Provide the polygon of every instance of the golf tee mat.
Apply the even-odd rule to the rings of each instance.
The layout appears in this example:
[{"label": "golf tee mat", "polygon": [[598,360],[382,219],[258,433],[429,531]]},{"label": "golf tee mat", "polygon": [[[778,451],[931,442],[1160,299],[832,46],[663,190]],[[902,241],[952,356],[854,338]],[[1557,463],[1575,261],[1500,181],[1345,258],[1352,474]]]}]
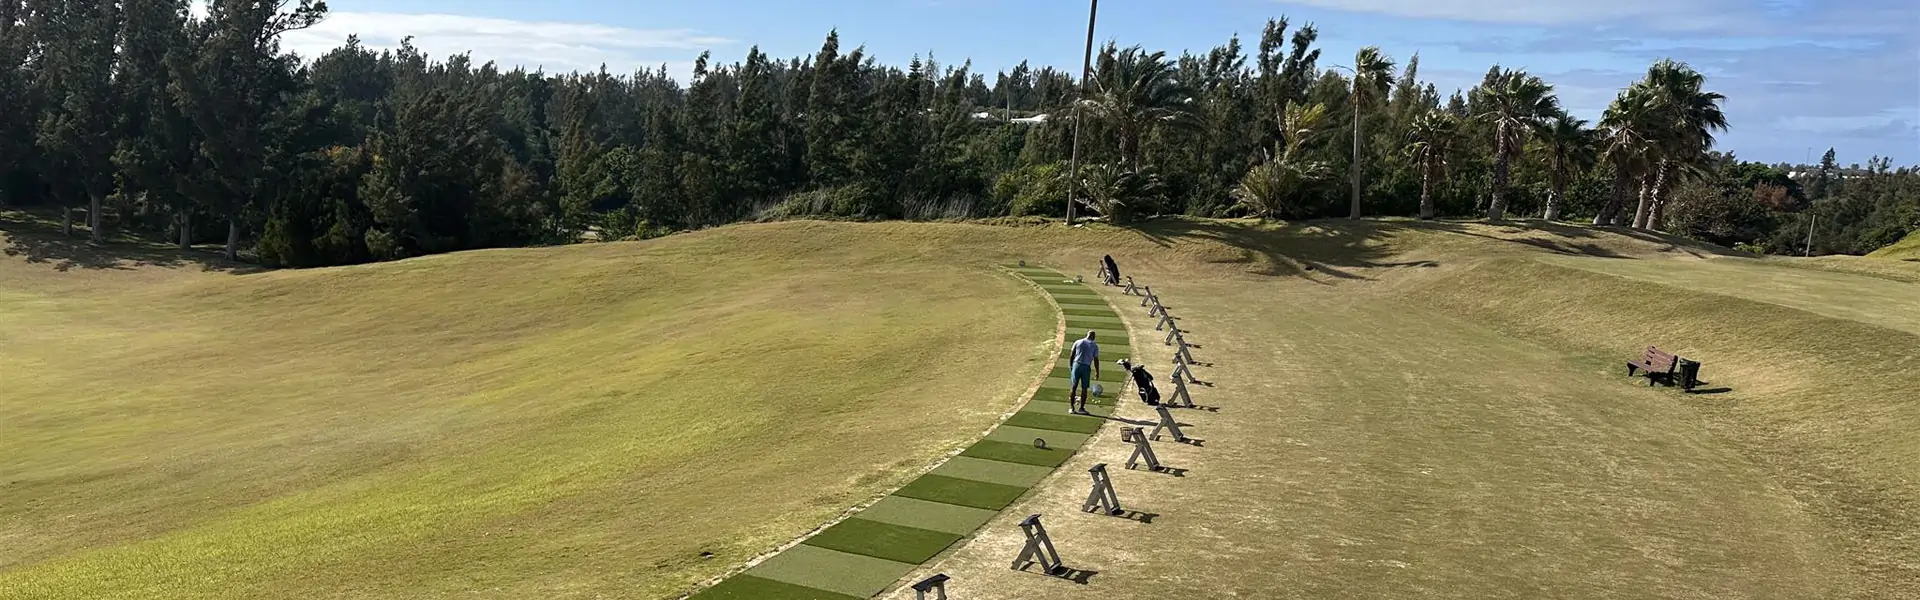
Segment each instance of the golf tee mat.
[{"label": "golf tee mat", "polygon": [[[754,566],[692,596],[692,600],[853,600],[870,598],[892,587],[900,578],[973,533],[1071,457],[1084,442],[1104,425],[1127,375],[1121,369],[1105,369],[1096,380],[1108,392],[1087,402],[1088,416],[1068,414],[1069,358],[1071,344],[1090,330],[1096,331],[1103,363],[1129,357],[1129,335],[1119,315],[1095,290],[1050,269],[1009,265],[1004,268],[1043,289],[1059,308],[1067,331],[1054,367],[1022,408],[964,451],[870,506]],[[1034,444],[1036,438],[1045,440],[1045,449]]]}]

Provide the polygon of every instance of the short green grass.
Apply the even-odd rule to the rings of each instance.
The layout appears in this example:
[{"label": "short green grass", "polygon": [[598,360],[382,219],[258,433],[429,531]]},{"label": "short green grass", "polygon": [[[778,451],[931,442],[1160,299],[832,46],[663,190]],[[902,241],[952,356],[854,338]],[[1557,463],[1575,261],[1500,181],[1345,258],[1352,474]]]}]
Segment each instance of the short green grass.
[{"label": "short green grass", "polygon": [[1015,443],[990,440],[981,440],[963,452],[960,456],[965,456],[990,460],[1049,467],[1056,467],[1063,462],[1071,452],[1069,448],[1040,448],[1030,443]]},{"label": "short green grass", "polygon": [[1022,487],[982,482],[930,474],[922,476],[895,492],[896,496],[998,511],[1027,491]]},{"label": "short green grass", "polygon": [[918,565],[935,555],[962,537],[955,534],[851,517],[807,539],[805,544],[818,547]]},{"label": "short green grass", "polygon": [[703,598],[714,600],[763,600],[771,598],[779,598],[793,600],[859,600],[861,596],[843,594],[746,575],[737,575],[703,591]]}]

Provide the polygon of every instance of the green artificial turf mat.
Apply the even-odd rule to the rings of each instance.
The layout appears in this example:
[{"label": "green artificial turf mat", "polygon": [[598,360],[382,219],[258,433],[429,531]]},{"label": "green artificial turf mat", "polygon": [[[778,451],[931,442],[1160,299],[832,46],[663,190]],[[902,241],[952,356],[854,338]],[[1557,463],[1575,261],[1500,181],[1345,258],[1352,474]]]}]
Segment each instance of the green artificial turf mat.
[{"label": "green artificial turf mat", "polygon": [[[858,513],[858,518],[877,522],[888,523],[950,533],[963,536],[973,532],[997,514],[996,511],[898,496],[887,496],[872,506]],[[965,457],[956,457],[952,460],[961,460]]]},{"label": "green artificial turf mat", "polygon": [[920,477],[894,493],[898,496],[998,511],[1026,492],[1026,488],[929,474]]},{"label": "green artificial turf mat", "polygon": [[1092,324],[1096,323],[1117,329],[1121,327],[1122,320],[1118,316],[1112,315],[1105,315],[1095,316],[1070,314],[1065,317],[1070,322],[1088,323]]},{"label": "green artificial turf mat", "polygon": [[917,565],[843,552],[802,544],[782,552],[746,572],[752,576],[864,598],[875,595],[915,568]]},{"label": "green artificial turf mat", "polygon": [[1099,297],[1079,296],[1071,296],[1067,297],[1054,297],[1055,302],[1060,304],[1064,307],[1087,308],[1100,308],[1111,309],[1111,307],[1104,299]]},{"label": "green artificial turf mat", "polygon": [[1116,322],[1104,322],[1087,318],[1067,317],[1066,322],[1066,327],[1075,339],[1083,337],[1086,330],[1094,330],[1098,335],[1095,341],[1105,342],[1109,340],[1127,340],[1128,336],[1123,326]]},{"label": "green artificial turf mat", "polygon": [[856,517],[847,519],[807,539],[803,544],[823,548],[913,564],[923,563],[960,539],[960,535],[920,528],[868,520]]},{"label": "green artificial turf mat", "polygon": [[1090,434],[1098,430],[1103,425],[1103,420],[1084,416],[1044,412],[1037,410],[1023,410],[1009,418],[1004,425],[1037,429]]},{"label": "green artificial turf mat", "polygon": [[[1102,339],[1101,344],[1101,360],[1109,363],[1124,358],[1131,358],[1130,346],[1122,344],[1111,344]],[[1059,355],[1059,359],[1071,359],[1070,341]]]},{"label": "green artificial turf mat", "polygon": [[[1071,380],[1066,377],[1050,376],[1043,381],[1042,390],[1055,389],[1060,391],[1057,400],[1062,402],[1066,401],[1066,392],[1069,388]],[[1121,385],[1117,382],[1109,382],[1105,380],[1094,380],[1102,386],[1104,392],[1103,396],[1096,396],[1093,401],[1099,403],[1111,403],[1110,398],[1115,394],[1120,392]],[[1103,397],[1108,399],[1103,401]]]},{"label": "green artificial turf mat", "polygon": [[1083,285],[1069,282],[1042,282],[1038,284],[1052,295],[1064,296],[1099,297],[1097,292]]},{"label": "green artificial turf mat", "polygon": [[1049,467],[1056,467],[1063,463],[1071,454],[1070,450],[1056,448],[1052,449],[1040,449],[1033,446],[1030,442],[1023,444],[1010,443],[990,440],[982,440],[962,452],[961,456]]},{"label": "green artificial turf mat", "polygon": [[[1117,384],[1125,380],[1126,374],[1114,364],[1111,368],[1104,367],[1099,375],[1094,377],[1094,381],[1101,382],[1105,384]],[[1070,372],[1068,366],[1057,366],[1049,375],[1050,378],[1070,378]]]},{"label": "green artificial turf mat", "polygon": [[1052,468],[1047,467],[960,456],[956,456],[932,471],[934,475],[1026,488],[1035,484],[1052,472]]},{"label": "green artificial turf mat", "polygon": [[[1103,345],[1114,344],[1125,345],[1129,344],[1129,335],[1124,327],[1115,323],[1101,323],[1084,321],[1069,317],[1066,321],[1066,326],[1070,340],[1077,340],[1085,337],[1085,331],[1092,330],[1097,334],[1096,341]],[[1160,337],[1164,338],[1165,333],[1160,333]]]},{"label": "green artificial turf mat", "polygon": [[[1035,412],[1043,414],[1056,414],[1062,416],[1078,416],[1066,413],[1068,405],[1063,398],[1059,401],[1039,400],[1030,403],[1022,412]],[[1110,404],[1088,403],[1084,409],[1095,417],[1109,417],[1117,410]],[[1089,418],[1082,416],[1078,418]]]},{"label": "green artificial turf mat", "polygon": [[1106,318],[1118,320],[1119,315],[1110,309],[1102,308],[1080,308],[1081,304],[1062,308],[1062,312],[1067,315],[1077,317],[1083,317]]},{"label": "green artificial turf mat", "polygon": [[1070,432],[1027,428],[1003,424],[988,434],[984,439],[1018,445],[1032,446],[1035,439],[1044,439],[1048,448],[1071,451],[1078,449],[1087,438],[1087,434]]},{"label": "green artificial turf mat", "polygon": [[[1086,302],[1075,302],[1076,298],[1069,297],[1065,298],[1060,297],[1056,297],[1052,299],[1064,310],[1068,309],[1079,310],[1097,310],[1105,308],[1104,304],[1095,302],[1091,298]],[[1067,314],[1067,318],[1075,318],[1082,315]]]},{"label": "green artificial turf mat", "polygon": [[[1065,384],[1065,380],[1057,380],[1049,378],[1048,382],[1059,382],[1058,386],[1044,386],[1037,391],[1032,399],[1037,401],[1051,402],[1065,404],[1068,400],[1068,390]],[[1115,402],[1114,390],[1108,390],[1107,394],[1091,398],[1088,402],[1089,405],[1112,406]]]},{"label": "green artificial turf mat", "polygon": [[729,578],[712,587],[691,596],[688,600],[860,600],[865,597],[844,594],[747,575],[741,574]]}]

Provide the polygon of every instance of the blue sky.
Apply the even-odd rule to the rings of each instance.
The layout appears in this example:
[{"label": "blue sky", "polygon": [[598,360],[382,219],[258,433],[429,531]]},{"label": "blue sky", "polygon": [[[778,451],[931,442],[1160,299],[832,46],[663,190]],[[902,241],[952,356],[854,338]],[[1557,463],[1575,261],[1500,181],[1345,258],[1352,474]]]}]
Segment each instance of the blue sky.
[{"label": "blue sky", "polygon": [[[1732,127],[1720,145],[1754,161],[1798,161],[1836,146],[1841,163],[1863,162],[1873,154],[1892,156],[1896,164],[1920,164],[1920,5],[1912,0],[1335,0],[1109,0],[1103,2],[1095,39],[1156,49],[1205,51],[1238,33],[1250,49],[1266,19],[1285,15],[1297,26],[1310,22],[1321,28],[1322,65],[1343,62],[1361,45],[1377,44],[1399,61],[1418,51],[1422,76],[1445,91],[1472,85],[1494,63],[1527,69],[1555,84],[1565,105],[1584,118],[1594,119],[1612,96],[1656,58],[1670,57],[1691,63],[1709,76],[1709,88],[1725,93]],[[686,73],[702,49],[724,62],[738,61],[753,44],[780,58],[811,54],[829,29],[839,28],[844,48],[862,44],[881,61],[901,65],[919,53],[952,65],[967,57],[988,73],[1024,61],[1077,70],[1086,22],[1084,0],[856,0],[801,2],[771,0],[635,1],[595,0],[329,0],[334,16],[313,30],[290,34],[286,45],[310,57],[357,32],[369,47],[393,47],[405,35],[434,57],[471,50],[476,58],[557,71],[594,69],[604,62],[615,73],[664,64],[674,73]]]}]

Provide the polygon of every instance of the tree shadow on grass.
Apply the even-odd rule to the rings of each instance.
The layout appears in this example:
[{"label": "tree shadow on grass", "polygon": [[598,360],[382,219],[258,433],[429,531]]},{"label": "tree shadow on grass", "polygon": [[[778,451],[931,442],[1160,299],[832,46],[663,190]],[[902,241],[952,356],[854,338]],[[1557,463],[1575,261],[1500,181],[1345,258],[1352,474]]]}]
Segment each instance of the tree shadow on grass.
[{"label": "tree shadow on grass", "polygon": [[[1491,224],[1478,221],[1351,220],[1318,220],[1278,223],[1202,220],[1173,217],[1140,222],[1129,226],[1133,232],[1164,248],[1195,241],[1214,241],[1230,249],[1225,251],[1201,250],[1205,261],[1220,264],[1245,264],[1249,272],[1260,275],[1301,277],[1328,285],[1338,280],[1372,280],[1360,270],[1379,268],[1432,268],[1440,265],[1430,260],[1396,261],[1392,258],[1401,252],[1390,243],[1397,236],[1416,231],[1440,231],[1530,247],[1562,255],[1613,258],[1631,258],[1606,246],[1603,234],[1612,234],[1658,245],[1657,251],[1685,253],[1696,257],[1745,255],[1672,235],[1620,227],[1596,227],[1540,221],[1509,221]],[[1484,227],[1495,227],[1509,236],[1490,235]]]},{"label": "tree shadow on grass", "polygon": [[1538,220],[1518,220],[1491,224],[1507,234],[1541,233],[1551,234],[1554,238],[1506,238],[1474,232],[1468,227],[1469,221],[1429,221],[1411,225],[1498,241],[1534,247],[1558,254],[1610,258],[1632,258],[1595,243],[1571,240],[1597,240],[1602,232],[1660,245],[1655,252],[1680,252],[1699,258],[1714,256],[1747,256],[1740,253],[1704,244],[1679,236],[1615,226],[1583,226]]},{"label": "tree shadow on grass", "polygon": [[104,245],[92,245],[82,233],[70,237],[62,234],[57,223],[35,218],[27,213],[0,211],[0,237],[4,237],[4,247],[0,247],[0,254],[23,258],[27,263],[49,265],[57,271],[67,272],[77,268],[87,270],[131,270],[143,267],[189,267],[197,265],[203,271],[245,274],[265,270],[259,266],[229,261],[217,253],[194,250],[183,251],[164,243],[137,237],[115,235]]},{"label": "tree shadow on grass", "polygon": [[1211,240],[1236,250],[1236,254],[1204,258],[1207,262],[1251,265],[1250,271],[1259,275],[1301,277],[1316,281],[1320,278],[1355,280],[1371,279],[1351,271],[1361,268],[1404,266],[1438,266],[1430,260],[1401,263],[1387,262],[1392,252],[1384,242],[1394,232],[1386,223],[1367,221],[1311,221],[1270,224],[1247,221],[1204,221],[1179,218],[1169,218],[1138,223],[1131,230],[1158,245],[1168,247],[1181,240]]}]

